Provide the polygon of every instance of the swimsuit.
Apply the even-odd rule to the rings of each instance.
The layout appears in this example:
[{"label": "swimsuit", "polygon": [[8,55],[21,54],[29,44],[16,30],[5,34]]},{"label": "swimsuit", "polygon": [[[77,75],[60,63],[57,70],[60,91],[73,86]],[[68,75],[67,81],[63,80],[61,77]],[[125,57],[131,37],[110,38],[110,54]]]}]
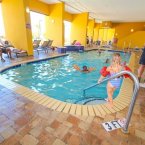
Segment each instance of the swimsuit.
[{"label": "swimsuit", "polygon": [[[109,81],[113,87],[118,88],[120,87],[122,79],[122,77],[118,77],[118,78],[113,79]],[[113,73],[108,76],[111,77],[115,75],[117,73]]]}]

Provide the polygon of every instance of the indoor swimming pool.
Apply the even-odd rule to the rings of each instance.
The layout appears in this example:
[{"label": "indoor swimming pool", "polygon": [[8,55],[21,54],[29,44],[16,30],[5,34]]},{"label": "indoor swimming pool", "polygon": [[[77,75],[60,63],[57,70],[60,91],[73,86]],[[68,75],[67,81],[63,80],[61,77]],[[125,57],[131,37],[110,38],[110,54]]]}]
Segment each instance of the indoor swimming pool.
[{"label": "indoor swimming pool", "polygon": [[[35,91],[46,95],[53,98],[66,102],[73,103],[84,104],[86,100],[93,99],[104,100],[107,96],[106,88],[106,84],[107,82],[93,88],[87,91],[85,98],[83,95],[83,89],[84,89],[98,82],[97,81],[100,76],[100,69],[104,66],[105,66],[109,65],[112,57],[113,52],[103,51],[100,56],[96,51],[87,51],[89,52],[79,53],[70,53],[69,55],[52,59],[26,64],[24,64],[19,67],[17,67],[11,68],[1,73],[2,77],[3,77],[10,80],[29,88]],[[97,69],[89,73],[83,73],[74,69],[73,65],[77,64],[80,68],[85,65],[89,67],[93,67]],[[122,62],[126,61],[128,64],[129,57],[131,56],[127,55],[124,55],[124,53],[120,53],[122,57]],[[113,97],[115,98],[119,92],[119,88],[115,92]],[[105,62],[107,58],[110,60],[109,63],[105,63]]]}]

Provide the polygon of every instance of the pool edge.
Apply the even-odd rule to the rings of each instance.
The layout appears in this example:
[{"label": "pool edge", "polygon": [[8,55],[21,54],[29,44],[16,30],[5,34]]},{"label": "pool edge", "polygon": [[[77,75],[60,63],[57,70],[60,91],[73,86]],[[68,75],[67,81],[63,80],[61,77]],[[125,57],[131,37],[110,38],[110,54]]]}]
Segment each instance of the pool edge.
[{"label": "pool edge", "polygon": [[[132,92],[133,86],[132,82],[128,79],[124,79],[123,84],[122,82],[121,90],[117,97],[114,100],[114,105],[112,108],[110,107],[106,104],[88,105],[84,105],[74,104],[64,102],[54,99],[50,97],[36,92],[28,88],[11,81],[3,78],[0,75],[0,84],[22,96],[27,98],[43,106],[56,111],[67,113],[75,115],[86,116],[96,116],[103,117],[108,114],[114,113],[122,110],[128,106],[129,105]],[[61,55],[52,57],[34,60],[20,62],[1,69],[0,72],[1,72],[9,68],[11,68],[15,66],[15,65],[19,65],[24,64],[30,62],[40,61],[42,60],[51,59],[62,56],[66,56],[69,54],[64,54],[66,55]],[[135,56],[132,54],[130,58],[129,65],[133,70],[132,66],[133,67],[132,63],[131,63]]]}]

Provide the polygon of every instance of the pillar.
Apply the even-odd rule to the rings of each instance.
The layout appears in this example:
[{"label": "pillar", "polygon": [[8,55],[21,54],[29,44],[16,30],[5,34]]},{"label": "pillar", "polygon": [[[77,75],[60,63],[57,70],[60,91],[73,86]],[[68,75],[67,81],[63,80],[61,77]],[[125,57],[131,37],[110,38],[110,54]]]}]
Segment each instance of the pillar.
[{"label": "pillar", "polygon": [[93,38],[94,34],[95,20],[96,19],[93,19],[88,21],[87,30],[87,35],[89,38]]},{"label": "pillar", "polygon": [[80,41],[82,45],[86,45],[87,28],[88,21],[88,17],[89,13],[87,12],[79,14],[75,14],[74,13],[72,22],[71,35],[71,41],[73,42],[75,40],[79,41],[79,43]]},{"label": "pillar", "polygon": [[64,16],[64,3],[56,3],[58,4],[53,4],[49,6],[50,10],[49,13],[50,11],[49,17],[46,17],[46,33],[45,35],[47,39],[49,39],[53,40],[53,45],[58,46],[63,46],[64,44],[64,22],[63,24]]},{"label": "pillar", "polygon": [[[32,37],[31,26],[29,10],[29,1],[27,0],[3,0],[2,3],[2,10],[4,22],[5,31],[6,39],[8,39],[15,47],[20,49],[27,50],[28,54],[29,55],[33,55]],[[27,7],[27,11],[26,13],[26,9]]]}]

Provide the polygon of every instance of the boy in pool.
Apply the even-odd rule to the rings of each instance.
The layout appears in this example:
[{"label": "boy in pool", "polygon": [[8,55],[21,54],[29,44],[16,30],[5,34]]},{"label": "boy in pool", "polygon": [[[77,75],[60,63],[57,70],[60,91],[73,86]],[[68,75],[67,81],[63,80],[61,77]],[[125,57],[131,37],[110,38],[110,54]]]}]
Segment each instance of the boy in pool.
[{"label": "boy in pool", "polygon": [[[119,53],[114,53],[113,56],[111,65],[107,67],[105,71],[109,74],[109,77],[113,76],[123,70],[125,70],[125,66],[121,64],[121,57]],[[107,86],[107,90],[108,98],[106,100],[109,104],[110,107],[113,107],[113,94],[116,89],[120,87],[121,83],[122,77],[118,77],[118,78],[113,79],[109,81],[108,80]],[[99,84],[103,79],[104,77],[102,74],[98,81]]]},{"label": "boy in pool", "polygon": [[89,69],[85,64],[82,68],[82,71],[78,65],[75,65],[73,66],[75,70],[76,69],[78,71],[88,73],[94,70],[96,69],[91,67]]}]

